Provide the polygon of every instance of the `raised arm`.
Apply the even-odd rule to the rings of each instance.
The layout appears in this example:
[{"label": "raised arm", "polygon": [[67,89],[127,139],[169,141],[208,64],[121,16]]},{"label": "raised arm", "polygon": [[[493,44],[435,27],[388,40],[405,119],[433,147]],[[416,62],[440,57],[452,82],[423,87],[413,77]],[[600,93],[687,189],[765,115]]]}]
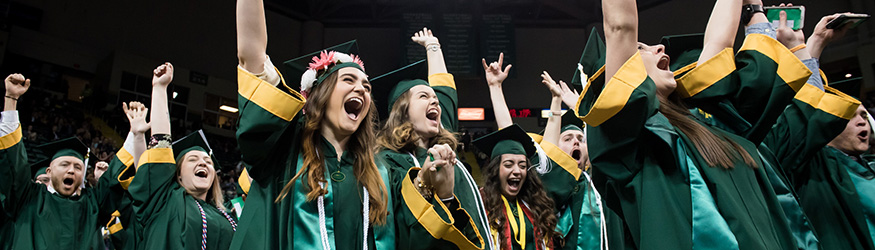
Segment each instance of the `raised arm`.
[{"label": "raised arm", "polygon": [[152,83],[153,87],[152,91],[151,102],[152,109],[151,114],[152,136],[161,134],[171,135],[169,112],[167,94],[167,88],[172,80],[174,71],[173,71],[173,65],[168,62],[154,69]]},{"label": "raised arm", "polygon": [[[794,30],[787,25],[787,13],[781,10],[780,15],[779,25],[777,29],[777,34],[776,39],[792,51],[799,60],[805,60],[811,58],[807,47],[804,47],[805,42],[805,38],[802,30]],[[782,3],[779,7],[793,7],[791,3],[786,5]],[[796,47],[798,46],[804,46],[802,47]]]},{"label": "raised arm", "polygon": [[705,32],[703,49],[698,60],[698,64],[700,65],[717,54],[724,49],[733,47],[740,17],[739,14],[741,11],[742,0],[717,0],[710,16]]},{"label": "raised arm", "polygon": [[[745,24],[745,28],[747,28],[752,25],[762,23],[769,23],[768,19],[765,14],[766,13],[760,12],[758,12],[753,14],[750,20]],[[756,5],[763,6],[763,4],[762,0],[744,0],[743,3],[745,5]]]},{"label": "raised arm", "polygon": [[30,85],[30,79],[26,79],[23,75],[19,74],[10,74],[5,80],[6,92],[4,110],[2,111],[17,111],[17,106],[18,98],[27,91]]},{"label": "raised arm", "polygon": [[0,200],[0,206],[4,206],[4,210],[14,218],[24,207],[25,199],[33,197],[32,193],[40,187],[31,181],[31,169],[29,168],[27,156],[23,141],[20,123],[16,109],[18,98],[27,91],[31,81],[20,74],[11,74],[5,80],[5,103],[4,110],[0,116],[0,195],[6,198]]},{"label": "raised arm", "polygon": [[[173,74],[173,66],[168,62],[157,67],[153,72],[152,82],[153,86],[151,109],[151,130],[152,140],[157,140],[157,144],[150,146],[137,161],[136,173],[128,189],[131,196],[136,217],[141,223],[145,223],[163,207],[171,193],[167,190],[171,190],[176,182],[176,168],[171,142],[171,133],[168,109],[167,88],[172,80]],[[132,119],[139,121],[145,114],[146,110],[138,110]]]},{"label": "raised arm", "polygon": [[459,127],[458,116],[458,98],[456,90],[454,78],[447,70],[438,39],[433,34],[429,29],[423,27],[423,30],[416,33],[410,39],[426,48],[428,69],[428,83],[434,90],[438,98],[441,111],[441,125],[446,129],[452,132],[457,132]]},{"label": "raised arm", "polygon": [[[130,123],[131,128],[124,142],[123,147],[116,152],[115,156],[109,163],[103,162],[98,162],[105,164],[105,173],[99,177],[97,175],[97,170],[95,170],[95,176],[99,184],[92,192],[93,196],[99,205],[102,217],[111,217],[110,215],[124,206],[122,200],[128,199],[127,190],[131,183],[136,172],[136,164],[140,156],[145,152],[146,148],[145,134],[149,129],[149,124],[144,121],[148,113],[148,109],[141,103],[132,101],[129,105],[123,102],[122,107],[124,112]],[[99,221],[105,221],[103,218]]]},{"label": "raised arm", "polygon": [[836,14],[825,16],[817,23],[813,32],[807,42],[807,47],[812,58],[820,58],[822,51],[827,45],[829,43],[834,40],[839,39],[844,36],[848,29],[849,29],[854,25],[845,25],[839,29],[829,29],[825,27],[830,21],[845,13],[836,13]]},{"label": "raised arm", "polygon": [[542,79],[542,83],[550,90],[552,96],[550,109],[551,113],[550,117],[548,119],[544,133],[543,141],[551,143],[554,145],[559,145],[559,139],[561,132],[561,117],[562,91],[560,87],[545,70],[541,75]]},{"label": "raised arm", "polygon": [[145,121],[149,110],[144,104],[137,102],[131,102],[130,105],[122,103],[124,112],[130,123],[130,128],[129,135],[124,143],[123,147],[128,150],[133,158],[133,163],[135,166],[139,162],[139,158],[146,149],[145,133],[149,131],[151,125]]},{"label": "raised arm", "polygon": [[607,82],[619,69],[627,60],[637,52],[638,32],[638,23],[637,4],[635,0],[602,0],[603,21],[606,39],[606,53],[605,78]]},{"label": "raised arm", "polygon": [[[579,179],[581,171],[578,167],[577,161],[559,147],[560,136],[562,132],[562,117],[561,106],[563,101],[562,98],[564,91],[560,85],[567,86],[562,80],[559,85],[553,80],[549,73],[545,71],[541,74],[543,84],[551,91],[551,104],[550,109],[551,113],[544,132],[542,140],[538,143],[539,149],[546,157],[548,162],[541,163],[552,165],[550,168],[543,168],[539,167],[538,173],[544,185],[544,189],[548,195],[553,201],[557,208],[566,207],[571,200],[570,198],[575,192],[572,187],[576,186]],[[567,112],[574,112],[570,110]]]},{"label": "raised arm", "polygon": [[267,34],[263,0],[238,0],[236,12],[237,24],[237,48],[239,64],[248,71],[254,73],[259,73],[263,71],[266,58]]},{"label": "raised arm", "polygon": [[427,28],[423,28],[423,30],[416,33],[411,39],[415,42],[425,47],[428,67],[428,76],[441,73],[448,73],[438,38],[433,35],[432,31]]},{"label": "raised arm", "polygon": [[482,59],[482,63],[484,68],[486,79],[489,89],[490,96],[497,125],[499,129],[507,127],[513,124],[505,98],[503,93],[502,86],[503,81],[507,78],[510,69],[512,65],[508,65],[502,70],[501,68],[503,64],[503,53],[500,53],[498,61],[487,65],[485,59]]}]

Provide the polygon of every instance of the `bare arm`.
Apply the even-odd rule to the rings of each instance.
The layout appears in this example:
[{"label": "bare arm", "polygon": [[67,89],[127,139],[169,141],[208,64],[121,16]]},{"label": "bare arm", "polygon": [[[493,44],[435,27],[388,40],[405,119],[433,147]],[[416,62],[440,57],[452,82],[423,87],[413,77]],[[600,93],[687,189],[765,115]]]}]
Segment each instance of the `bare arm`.
[{"label": "bare arm", "polygon": [[[745,24],[745,27],[755,24],[762,23],[769,23],[768,19],[764,13],[755,13],[747,24]],[[762,7],[763,3],[762,0],[744,0],[743,3],[745,5],[761,5]],[[740,13],[740,11],[739,11],[735,13]]]},{"label": "bare arm", "polygon": [[10,74],[5,80],[6,91],[4,99],[5,99],[4,111],[12,111],[17,110],[17,106],[18,98],[25,93],[28,89],[30,85],[30,79],[26,79],[23,75],[19,74]]},{"label": "bare arm", "polygon": [[237,48],[239,64],[246,70],[253,73],[259,73],[263,71],[264,65],[266,58],[267,35],[264,9],[262,0],[238,0],[236,12],[237,26]]},{"label": "bare arm", "polygon": [[606,40],[606,54],[605,77],[606,81],[610,80],[613,76],[626,61],[637,52],[638,19],[637,10],[637,4],[635,0],[602,0],[603,17]]},{"label": "bare arm", "polygon": [[501,67],[503,63],[503,53],[501,53],[497,62],[487,65],[485,59],[481,59],[485,72],[487,83],[489,87],[490,97],[492,103],[497,125],[499,129],[507,127],[513,124],[505,99],[502,88],[502,84],[508,75],[509,70],[513,65],[507,65],[502,71]]},{"label": "bare arm", "polygon": [[162,134],[171,135],[169,112],[167,94],[167,88],[172,80],[173,74],[173,66],[168,62],[157,67],[153,72],[153,77],[152,82],[153,86],[151,100],[152,104],[151,119],[151,127],[152,135]]},{"label": "bare arm", "polygon": [[847,31],[853,26],[851,25],[846,25],[838,29],[827,29],[826,26],[829,22],[841,15],[843,13],[836,13],[836,14],[825,16],[818,22],[812,34],[807,41],[807,48],[809,49],[809,53],[812,58],[820,58],[822,52],[829,42],[839,39],[844,36]]},{"label": "bare arm", "polygon": [[433,35],[432,31],[427,28],[423,28],[423,30],[416,33],[411,39],[426,48],[426,52],[428,68],[428,74],[431,75],[442,73],[448,73],[438,38]]},{"label": "bare arm", "polygon": [[129,149],[134,159],[134,167],[139,162],[139,158],[146,149],[145,133],[150,129],[150,124],[146,122],[146,116],[150,110],[141,103],[137,102],[131,102],[130,105],[123,103],[123,110],[129,121],[130,125],[130,134],[124,143],[124,147]]},{"label": "bare arm", "polygon": [[732,48],[734,44],[735,36],[737,32],[741,9],[742,0],[717,0],[713,9],[705,30],[704,45],[698,61],[700,65],[714,56],[726,48]]},{"label": "bare arm", "polygon": [[548,142],[558,146],[559,139],[561,132],[561,117],[562,115],[561,110],[562,98],[561,100],[562,91],[560,87],[545,70],[541,75],[542,79],[542,83],[550,90],[552,96],[550,109],[551,115],[548,119],[545,129],[542,141]]}]

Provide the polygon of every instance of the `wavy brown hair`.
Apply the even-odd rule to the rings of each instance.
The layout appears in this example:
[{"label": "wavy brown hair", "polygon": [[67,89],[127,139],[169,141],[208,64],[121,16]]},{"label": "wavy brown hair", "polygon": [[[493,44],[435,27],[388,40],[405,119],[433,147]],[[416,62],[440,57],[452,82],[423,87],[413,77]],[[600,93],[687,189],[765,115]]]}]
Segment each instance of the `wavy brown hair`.
[{"label": "wavy brown hair", "polygon": [[[327,182],[324,177],[325,172],[324,161],[323,142],[320,138],[322,123],[328,121],[325,117],[325,108],[338,79],[338,73],[334,72],[330,75],[320,84],[313,87],[310,92],[304,108],[306,121],[302,130],[302,148],[299,157],[304,157],[303,164],[296,174],[283,188],[275,202],[279,202],[286,197],[297,179],[303,176],[305,184],[304,188],[308,190],[307,201],[312,201],[328,192],[319,185]],[[371,145],[375,138],[375,127],[377,123],[377,113],[373,101],[371,100],[368,112],[356,131],[352,135],[345,148],[354,156],[353,170],[357,181],[363,185],[369,191],[369,218],[371,223],[378,224],[384,224],[388,213],[387,202],[388,198],[386,186],[374,161],[374,154]],[[291,164],[297,164],[293,160]]]},{"label": "wavy brown hair", "polygon": [[[555,214],[554,201],[548,196],[542,183],[536,172],[528,170],[525,179],[516,198],[521,201],[525,201],[533,216],[533,227],[537,229],[541,235],[535,235],[534,239],[547,239],[548,247],[552,248],[552,239],[560,235],[555,231],[558,221]],[[500,242],[506,242],[508,235],[504,235],[504,231],[507,226],[505,211],[505,207],[501,198],[502,194],[499,174],[501,166],[501,157],[496,157],[486,165],[484,176],[484,183],[481,194],[486,210],[490,227],[498,232]],[[531,166],[528,158],[526,161],[527,166]]]},{"label": "wavy brown hair", "polygon": [[[217,174],[213,177],[213,181],[209,189],[206,193],[207,195],[205,201],[211,203],[215,206],[223,211],[228,211],[224,205],[224,198],[221,187],[220,178],[217,172],[213,172]],[[177,184],[182,185],[180,178],[181,170],[181,165],[184,160],[180,160],[180,161],[176,163],[176,169],[175,173]],[[211,166],[215,169],[215,165]],[[185,159],[184,157],[181,159]]]},{"label": "wavy brown hair", "polygon": [[670,123],[688,137],[693,142],[694,146],[708,165],[712,167],[719,166],[725,169],[731,169],[736,161],[741,160],[753,168],[758,167],[752,156],[737,143],[724,135],[718,135],[712,132],[701,124],[690,118],[691,114],[676,94],[672,94],[667,98],[659,97],[660,106],[659,111],[668,119]]},{"label": "wavy brown hair", "polygon": [[[421,139],[414,129],[413,124],[409,122],[410,118],[408,114],[409,102],[412,95],[410,90],[400,95],[393,105],[388,118],[380,132],[377,138],[377,143],[379,147],[389,149],[398,152],[414,152],[417,146],[416,142]],[[456,149],[458,145],[458,141],[455,134],[441,127],[439,134],[426,140],[426,145],[431,146],[439,144],[448,144],[451,148]]]}]

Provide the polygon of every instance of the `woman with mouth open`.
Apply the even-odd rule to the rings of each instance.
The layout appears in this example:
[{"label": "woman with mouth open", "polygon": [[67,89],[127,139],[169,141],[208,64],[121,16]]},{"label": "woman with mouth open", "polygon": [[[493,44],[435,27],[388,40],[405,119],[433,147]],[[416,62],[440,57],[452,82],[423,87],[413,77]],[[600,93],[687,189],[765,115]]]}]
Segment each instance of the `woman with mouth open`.
[{"label": "woman with mouth open", "polygon": [[517,125],[512,125],[473,141],[474,145],[483,152],[489,154],[491,160],[483,169],[484,184],[481,190],[488,212],[492,233],[495,240],[493,248],[509,250],[516,249],[544,250],[553,248],[553,237],[557,236],[556,227],[557,221],[553,201],[548,195],[539,177],[535,174],[531,163],[529,159],[537,155],[535,145],[531,137]]},{"label": "woman with mouth open", "polygon": [[137,248],[146,249],[228,249],[230,241],[236,230],[236,221],[225,210],[220,183],[216,173],[218,166],[201,131],[186,137],[171,145],[170,119],[168,109],[167,89],[173,77],[173,66],[168,62],[156,68],[153,72],[153,84],[151,114],[151,138],[148,149],[139,157],[136,173],[128,189],[131,195],[133,211],[141,232],[133,237],[138,241]]},{"label": "woman with mouth open", "polygon": [[[606,40],[605,80],[592,82],[586,86],[575,109],[588,126],[589,151],[594,170],[593,180],[605,200],[607,208],[618,215],[623,222],[620,230],[610,229],[609,239],[639,249],[798,249],[797,243],[766,171],[765,162],[756,148],[768,130],[811,73],[780,40],[797,40],[779,35],[778,39],[758,34],[749,35],[735,59],[732,48],[739,21],[742,0],[718,0],[707,26],[702,47],[686,72],[670,71],[671,59],[666,55],[664,45],[649,46],[638,42],[638,18],[635,0],[607,0],[602,2]],[[691,113],[685,105],[692,105],[727,122],[726,114],[732,114],[746,121],[718,126]],[[748,76],[752,70],[762,74],[759,78],[733,81]],[[684,74],[676,80],[675,73]]]},{"label": "woman with mouth open", "polygon": [[398,236],[396,242],[399,249],[491,249],[491,239],[485,210],[474,179],[456,156],[458,142],[453,132],[458,130],[457,106],[458,102],[453,76],[447,72],[439,42],[429,29],[425,28],[410,38],[426,49],[427,61],[421,61],[372,79],[375,87],[374,97],[380,106],[380,112],[387,112],[388,117],[376,141],[380,148],[376,156],[380,163],[387,166],[391,174],[393,190],[398,200],[404,200],[395,205]]},{"label": "woman with mouth open", "polygon": [[[558,85],[546,71],[541,74],[543,84],[549,89],[552,96],[550,108],[551,113],[544,131],[542,135],[529,133],[536,144],[539,151],[530,161],[536,163],[532,167],[540,175],[547,193],[553,200],[561,221],[557,226],[557,238],[564,238],[553,245],[558,249],[597,249],[606,244],[604,237],[605,228],[602,224],[600,198],[591,182],[586,142],[579,118],[578,119],[572,110],[563,115],[560,109],[563,102],[570,107],[575,105],[577,97],[562,80]],[[503,128],[513,125],[502,89],[503,84],[512,65],[508,65],[502,70],[504,54],[500,53],[498,60],[487,65],[485,59],[482,60],[498,127]]]},{"label": "woman with mouth open", "polygon": [[377,113],[371,97],[371,86],[362,61],[355,56],[335,51],[325,51],[286,62],[286,66],[293,65],[297,71],[285,75],[291,79],[301,79],[300,92],[288,86],[283,77],[267,55],[267,31],[263,0],[237,0],[238,102],[239,114],[237,138],[247,172],[252,179],[239,229],[231,243],[232,249],[394,249],[395,230],[392,208],[391,190],[387,188],[388,172],[374,161],[374,147]]}]

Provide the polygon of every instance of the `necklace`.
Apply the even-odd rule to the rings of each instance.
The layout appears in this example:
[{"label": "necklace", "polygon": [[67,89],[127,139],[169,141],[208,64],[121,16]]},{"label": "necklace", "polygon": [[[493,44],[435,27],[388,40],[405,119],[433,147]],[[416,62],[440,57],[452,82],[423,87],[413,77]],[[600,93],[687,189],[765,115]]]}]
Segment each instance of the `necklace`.
[{"label": "necklace", "polygon": [[[207,223],[206,216],[204,210],[201,205],[197,199],[195,199],[197,205],[200,213],[201,214],[202,224],[202,245],[201,250],[206,250],[207,238]],[[234,232],[236,232],[236,222],[223,210],[219,209],[219,210],[229,221],[231,225]]]}]

